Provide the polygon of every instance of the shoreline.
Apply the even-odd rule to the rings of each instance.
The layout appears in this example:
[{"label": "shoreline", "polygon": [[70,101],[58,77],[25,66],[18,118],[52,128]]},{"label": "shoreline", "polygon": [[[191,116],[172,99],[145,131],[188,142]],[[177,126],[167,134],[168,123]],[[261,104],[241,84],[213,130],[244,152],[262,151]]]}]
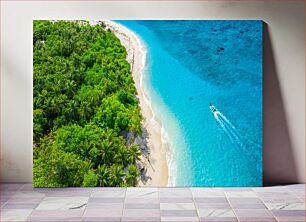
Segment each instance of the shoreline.
[{"label": "shoreline", "polygon": [[163,137],[163,127],[157,120],[150,101],[146,95],[143,86],[143,77],[146,59],[146,50],[139,37],[127,28],[117,23],[110,21],[103,21],[107,28],[111,30],[120,40],[121,44],[126,48],[127,54],[127,60],[131,65],[131,71],[137,92],[137,96],[139,100],[139,105],[141,113],[144,118],[142,122],[143,134],[142,138],[138,138],[142,147],[142,154],[141,159],[138,164],[142,170],[141,174],[141,178],[139,181],[138,186],[142,187],[145,186],[167,186],[169,183],[169,178],[168,172],[169,168],[167,158],[167,152],[165,139]]}]

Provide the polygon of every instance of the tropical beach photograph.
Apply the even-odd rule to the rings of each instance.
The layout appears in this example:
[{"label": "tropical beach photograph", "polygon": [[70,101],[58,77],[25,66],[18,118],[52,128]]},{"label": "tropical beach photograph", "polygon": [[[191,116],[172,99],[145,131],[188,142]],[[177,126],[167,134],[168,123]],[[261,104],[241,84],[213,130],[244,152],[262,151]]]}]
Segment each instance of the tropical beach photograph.
[{"label": "tropical beach photograph", "polygon": [[33,186],[38,187],[232,187],[253,187],[262,186],[263,181],[262,162],[262,20],[94,20],[33,20]]}]

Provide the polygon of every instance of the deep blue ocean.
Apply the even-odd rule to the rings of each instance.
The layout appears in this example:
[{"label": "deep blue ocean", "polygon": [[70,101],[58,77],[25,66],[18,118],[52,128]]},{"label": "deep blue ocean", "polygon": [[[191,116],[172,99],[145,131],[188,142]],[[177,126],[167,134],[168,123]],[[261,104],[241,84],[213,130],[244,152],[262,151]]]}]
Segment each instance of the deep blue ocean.
[{"label": "deep blue ocean", "polygon": [[[170,150],[170,186],[262,186],[262,21],[232,20],[217,21],[211,20],[173,20],[139,21],[116,21],[133,31],[142,39],[148,50],[144,80],[145,90],[152,103],[153,108],[163,125],[168,140],[171,145]],[[210,104],[213,104],[214,108],[210,109]]]}]

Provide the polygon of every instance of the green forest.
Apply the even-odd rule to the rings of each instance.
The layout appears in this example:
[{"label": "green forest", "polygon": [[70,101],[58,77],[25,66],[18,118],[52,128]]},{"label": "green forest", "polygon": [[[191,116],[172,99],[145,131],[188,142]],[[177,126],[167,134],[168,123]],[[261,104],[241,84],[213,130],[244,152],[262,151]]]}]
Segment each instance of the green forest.
[{"label": "green forest", "polygon": [[[130,65],[126,60],[126,50],[121,44],[119,39],[101,23],[92,25],[85,21],[59,21],[35,20],[33,24],[33,73],[34,77],[33,102],[33,152],[34,158],[33,183],[35,187],[61,187],[132,186],[136,186],[140,173],[137,163],[141,155],[141,150],[139,145],[135,143],[135,138],[141,134],[141,124],[142,118],[130,69]],[[127,139],[126,134],[133,135]]]}]

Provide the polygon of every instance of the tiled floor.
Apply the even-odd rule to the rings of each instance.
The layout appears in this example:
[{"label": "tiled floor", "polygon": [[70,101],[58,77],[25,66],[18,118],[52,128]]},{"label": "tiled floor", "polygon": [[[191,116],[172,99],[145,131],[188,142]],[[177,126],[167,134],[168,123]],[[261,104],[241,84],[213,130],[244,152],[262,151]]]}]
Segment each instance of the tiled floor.
[{"label": "tiled floor", "polygon": [[257,221],[270,222],[274,221],[285,222],[305,221],[305,185],[294,185],[259,188],[126,188],[74,188],[42,189],[32,188],[32,184],[1,184],[1,221],[109,221],[113,222],[118,221],[184,221],[188,222],[199,221],[205,221],[209,222],[218,221],[235,221],[244,222]]}]

